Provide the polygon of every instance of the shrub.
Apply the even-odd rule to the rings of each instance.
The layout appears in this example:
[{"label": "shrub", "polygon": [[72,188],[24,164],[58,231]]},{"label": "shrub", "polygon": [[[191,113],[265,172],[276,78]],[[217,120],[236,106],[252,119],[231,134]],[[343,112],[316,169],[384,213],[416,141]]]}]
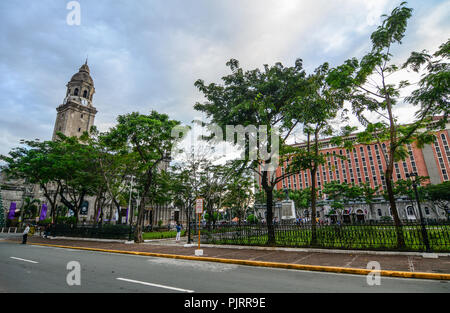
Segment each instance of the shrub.
[{"label": "shrub", "polygon": [[252,214],[247,217],[247,222],[250,223],[257,223],[258,221],[257,217],[254,215]]},{"label": "shrub", "polygon": [[[176,231],[167,231],[163,232],[147,232],[143,234],[143,239],[145,240],[158,239],[171,238],[175,238],[176,236]],[[186,232],[187,231],[183,230],[181,232],[181,236],[184,236]]]}]

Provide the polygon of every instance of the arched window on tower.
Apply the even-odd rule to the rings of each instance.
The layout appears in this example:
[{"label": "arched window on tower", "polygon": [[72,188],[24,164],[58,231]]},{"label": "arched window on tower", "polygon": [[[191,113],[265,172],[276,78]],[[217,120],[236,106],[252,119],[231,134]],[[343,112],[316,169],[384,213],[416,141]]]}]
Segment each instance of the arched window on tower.
[{"label": "arched window on tower", "polygon": [[74,96],[78,96],[79,89],[77,87],[74,92]]},{"label": "arched window on tower", "polygon": [[83,97],[86,98],[88,98],[88,92],[86,89],[83,93]]}]

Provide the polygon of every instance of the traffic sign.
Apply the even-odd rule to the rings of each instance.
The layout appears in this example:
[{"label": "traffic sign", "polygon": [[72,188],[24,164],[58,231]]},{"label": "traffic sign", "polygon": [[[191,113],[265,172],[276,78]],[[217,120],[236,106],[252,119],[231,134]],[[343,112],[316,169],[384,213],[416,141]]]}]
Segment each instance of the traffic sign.
[{"label": "traffic sign", "polygon": [[197,215],[198,214],[202,214],[203,212],[203,200],[202,198],[198,198],[197,200],[196,198],[196,204],[195,206]]}]

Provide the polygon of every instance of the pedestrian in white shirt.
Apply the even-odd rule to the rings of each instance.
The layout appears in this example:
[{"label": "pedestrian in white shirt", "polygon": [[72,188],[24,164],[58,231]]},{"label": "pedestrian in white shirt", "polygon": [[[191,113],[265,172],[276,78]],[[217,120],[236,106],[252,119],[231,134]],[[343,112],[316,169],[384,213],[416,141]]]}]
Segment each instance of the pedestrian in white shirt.
[{"label": "pedestrian in white shirt", "polygon": [[26,244],[29,231],[30,231],[30,228],[28,224],[27,224],[25,229],[23,233],[23,240],[22,244]]},{"label": "pedestrian in white shirt", "polygon": [[178,223],[176,227],[177,234],[176,235],[176,240],[177,242],[180,241],[181,232],[181,228],[182,228],[180,224]]}]

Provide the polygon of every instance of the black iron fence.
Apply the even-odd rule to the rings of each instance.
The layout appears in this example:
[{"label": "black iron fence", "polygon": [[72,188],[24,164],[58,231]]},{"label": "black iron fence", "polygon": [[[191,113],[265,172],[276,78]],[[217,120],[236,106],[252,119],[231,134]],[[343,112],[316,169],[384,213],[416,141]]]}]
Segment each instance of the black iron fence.
[{"label": "black iron fence", "polygon": [[[379,222],[335,225],[317,224],[315,228],[316,241],[312,241],[313,229],[311,223],[275,223],[273,234],[276,239],[270,243],[268,229],[266,224],[237,224],[201,225],[201,243],[214,244],[291,247],[310,247],[319,248],[365,250],[393,250],[416,251],[427,251],[423,235],[428,237],[430,249],[435,252],[450,252],[450,222],[430,222],[425,226],[425,234],[422,230],[421,224],[416,222],[403,222],[401,228],[397,229],[392,222]],[[191,229],[194,241],[198,239],[198,225],[193,224]],[[398,231],[403,234],[404,242],[403,248],[398,246]]]},{"label": "black iron fence", "polygon": [[76,227],[72,225],[53,225],[50,230],[50,236],[72,237],[83,238],[115,239],[131,240],[132,236],[134,230],[128,225],[109,225],[87,226],[78,226]]}]

